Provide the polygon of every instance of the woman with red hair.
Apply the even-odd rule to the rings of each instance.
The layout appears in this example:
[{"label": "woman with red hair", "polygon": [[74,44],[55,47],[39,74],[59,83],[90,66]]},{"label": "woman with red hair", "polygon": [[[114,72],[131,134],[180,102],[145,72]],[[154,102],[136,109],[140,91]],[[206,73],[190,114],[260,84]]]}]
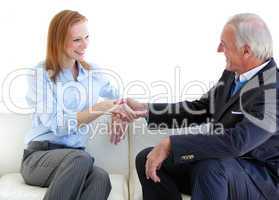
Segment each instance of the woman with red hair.
[{"label": "woman with red hair", "polygon": [[[29,105],[36,109],[33,114],[32,129],[26,136],[25,140],[27,147],[24,151],[21,172],[25,182],[30,185],[49,187],[43,200],[75,200],[79,199],[84,200],[103,200],[107,199],[111,190],[111,184],[109,178],[108,173],[102,169],[93,165],[94,159],[84,150],[86,143],[89,138],[89,134],[84,132],[84,126],[104,113],[112,112],[119,108],[119,105],[114,105],[112,100],[106,100],[97,104],[98,97],[104,97],[110,99],[115,99],[119,97],[117,89],[111,85],[109,81],[105,78],[104,73],[96,65],[85,62],[84,58],[85,52],[89,42],[89,35],[87,27],[87,19],[77,11],[65,10],[55,15],[50,24],[48,32],[47,52],[45,61],[38,64],[34,70],[34,76],[29,78],[29,88],[26,98]],[[115,142],[120,142],[117,137]]]}]

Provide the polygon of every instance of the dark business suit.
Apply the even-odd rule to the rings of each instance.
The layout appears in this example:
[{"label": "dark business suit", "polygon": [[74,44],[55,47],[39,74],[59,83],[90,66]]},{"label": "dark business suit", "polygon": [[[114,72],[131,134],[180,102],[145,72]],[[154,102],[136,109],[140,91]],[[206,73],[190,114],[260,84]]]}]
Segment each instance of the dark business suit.
[{"label": "dark business suit", "polygon": [[[154,199],[167,200],[181,199],[179,192],[184,192],[192,195],[192,199],[199,200],[212,199],[217,200],[226,194],[228,199],[262,199],[279,200],[279,164],[278,105],[279,95],[278,70],[272,58],[267,65],[243,85],[242,89],[230,97],[231,87],[234,82],[234,73],[225,70],[217,84],[199,100],[191,102],[183,102],[172,104],[150,104],[150,109],[148,122],[151,129],[162,123],[170,128],[187,126],[194,122],[199,124],[211,121],[213,125],[208,135],[200,134],[170,136],[171,146],[171,154],[158,172],[162,183],[156,184],[144,177],[144,164],[148,153],[151,149],[143,150],[137,157],[136,163],[139,176],[143,189],[144,200]],[[201,111],[194,113],[189,111]],[[162,111],[159,115],[156,111]],[[219,126],[223,125],[224,129]]]}]

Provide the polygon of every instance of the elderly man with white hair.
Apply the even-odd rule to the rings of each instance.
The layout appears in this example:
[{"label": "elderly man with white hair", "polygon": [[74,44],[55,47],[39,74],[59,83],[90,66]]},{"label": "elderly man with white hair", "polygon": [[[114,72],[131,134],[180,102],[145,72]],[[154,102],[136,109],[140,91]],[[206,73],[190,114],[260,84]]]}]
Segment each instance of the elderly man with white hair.
[{"label": "elderly man with white hair", "polygon": [[162,127],[177,128],[210,122],[212,128],[196,134],[182,134],[169,136],[162,140],[157,146],[143,150],[137,155],[136,164],[138,174],[142,187],[144,200],[181,200],[180,192],[192,195],[192,200],[260,200],[264,199],[273,200],[279,200],[279,159],[278,110],[278,70],[273,57],[272,40],[271,35],[265,23],[258,15],[245,13],[233,16],[225,25],[222,33],[218,51],[224,54],[226,59],[226,68],[217,84],[198,100],[194,101],[185,101],[171,104],[165,103],[156,103],[148,104],[140,103],[132,99],[121,100],[117,103],[126,103],[135,110],[144,113],[150,128]]}]

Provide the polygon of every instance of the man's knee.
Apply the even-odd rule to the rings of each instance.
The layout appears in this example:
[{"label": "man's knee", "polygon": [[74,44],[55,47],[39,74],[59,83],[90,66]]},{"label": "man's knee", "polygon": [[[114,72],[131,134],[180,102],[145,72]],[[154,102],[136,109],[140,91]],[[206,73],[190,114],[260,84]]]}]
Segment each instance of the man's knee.
[{"label": "man's knee", "polygon": [[145,167],[146,158],[149,153],[149,152],[154,148],[150,147],[148,148],[147,148],[138,153],[136,157],[136,167],[137,169]]},{"label": "man's knee", "polygon": [[211,177],[220,177],[220,178],[225,176],[225,169],[223,165],[222,160],[214,159],[211,159],[207,160],[199,161],[193,166],[193,170],[192,175],[195,177],[193,178],[205,179]]}]

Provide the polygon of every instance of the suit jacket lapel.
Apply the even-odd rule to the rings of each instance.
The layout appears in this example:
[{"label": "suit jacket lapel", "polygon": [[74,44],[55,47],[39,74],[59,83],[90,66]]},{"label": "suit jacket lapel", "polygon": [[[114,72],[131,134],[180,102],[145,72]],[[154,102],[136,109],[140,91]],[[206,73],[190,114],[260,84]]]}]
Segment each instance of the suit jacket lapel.
[{"label": "suit jacket lapel", "polygon": [[228,78],[228,81],[224,84],[226,84],[224,88],[223,97],[223,102],[225,102],[221,105],[225,105],[231,98],[231,92],[232,84],[234,83],[235,77],[236,76],[232,75]]},{"label": "suit jacket lapel", "polygon": [[[240,90],[236,92],[233,96],[229,97],[229,100],[225,103],[223,107],[221,107],[221,109],[215,120],[218,121],[223,115],[230,107],[233,104],[239,99]],[[230,95],[230,91],[229,94],[227,95]],[[243,85],[244,86],[246,83]]]}]

